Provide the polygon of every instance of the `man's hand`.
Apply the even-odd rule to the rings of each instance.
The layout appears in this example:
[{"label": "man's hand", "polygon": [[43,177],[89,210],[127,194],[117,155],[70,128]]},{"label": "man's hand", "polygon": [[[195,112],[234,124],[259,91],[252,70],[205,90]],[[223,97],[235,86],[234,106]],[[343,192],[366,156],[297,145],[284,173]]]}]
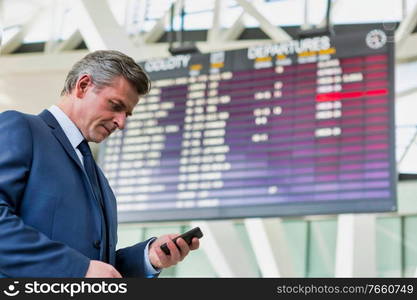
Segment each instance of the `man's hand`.
[{"label": "man's hand", "polygon": [[[190,250],[194,250],[199,248],[199,242],[198,238],[192,238],[192,244],[188,245],[182,238],[177,239],[176,243],[180,249],[179,250],[172,240],[180,234],[168,234],[160,237],[151,243],[149,250],[149,257],[151,264],[155,267],[160,269],[169,267],[175,265],[179,262],[183,260],[188,254]],[[170,251],[170,255],[166,255],[159,247],[166,242]]]},{"label": "man's hand", "polygon": [[85,276],[87,278],[122,278],[121,274],[111,265],[100,261],[95,260],[91,260],[89,266],[89,267]]}]

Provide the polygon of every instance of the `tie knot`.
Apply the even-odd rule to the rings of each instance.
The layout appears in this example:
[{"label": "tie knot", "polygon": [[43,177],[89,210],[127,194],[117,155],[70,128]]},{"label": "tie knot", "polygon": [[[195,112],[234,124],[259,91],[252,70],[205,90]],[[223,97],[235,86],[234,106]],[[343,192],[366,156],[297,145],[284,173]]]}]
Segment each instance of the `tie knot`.
[{"label": "tie knot", "polygon": [[87,141],[85,140],[83,140],[78,146],[77,148],[79,149],[83,156],[92,156],[92,154],[89,146]]}]

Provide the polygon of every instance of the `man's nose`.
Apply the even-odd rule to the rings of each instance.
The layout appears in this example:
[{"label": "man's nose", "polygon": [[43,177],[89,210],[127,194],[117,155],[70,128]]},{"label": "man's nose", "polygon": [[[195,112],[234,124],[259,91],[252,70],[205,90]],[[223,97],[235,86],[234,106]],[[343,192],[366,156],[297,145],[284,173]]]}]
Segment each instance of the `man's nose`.
[{"label": "man's nose", "polygon": [[118,128],[122,130],[123,129],[125,128],[126,122],[126,114],[123,112],[122,112],[118,114],[117,115],[115,119],[115,122]]}]

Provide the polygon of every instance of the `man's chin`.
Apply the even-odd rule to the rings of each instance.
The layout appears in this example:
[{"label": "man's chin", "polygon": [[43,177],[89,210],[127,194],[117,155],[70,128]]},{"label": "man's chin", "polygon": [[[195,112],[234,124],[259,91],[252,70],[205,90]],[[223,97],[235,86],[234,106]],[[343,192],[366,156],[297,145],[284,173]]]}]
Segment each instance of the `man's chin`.
[{"label": "man's chin", "polygon": [[111,133],[107,130],[102,130],[98,132],[96,132],[90,136],[90,140],[88,140],[96,143],[100,143],[101,142],[110,136]]},{"label": "man's chin", "polygon": [[97,143],[99,143],[106,139],[108,136],[109,135],[98,134],[97,135],[91,136],[89,140],[89,141]]},{"label": "man's chin", "polygon": [[105,140],[108,136],[108,135],[104,136],[101,136],[94,140],[93,142],[98,143],[99,143]]}]

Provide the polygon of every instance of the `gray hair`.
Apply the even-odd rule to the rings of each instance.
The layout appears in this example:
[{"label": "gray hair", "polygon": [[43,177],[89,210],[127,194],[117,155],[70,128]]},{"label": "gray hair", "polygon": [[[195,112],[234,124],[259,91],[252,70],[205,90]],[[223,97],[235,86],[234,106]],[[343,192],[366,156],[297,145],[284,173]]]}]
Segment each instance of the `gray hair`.
[{"label": "gray hair", "polygon": [[111,85],[115,77],[122,76],[127,80],[135,87],[138,94],[142,96],[147,94],[151,88],[151,83],[149,78],[141,66],[136,63],[132,58],[118,51],[112,50],[101,50],[90,53],[80,60],[76,62],[68,74],[61,95],[69,94],[75,86],[77,81],[82,75],[89,74],[92,78],[93,84],[99,89]]}]

